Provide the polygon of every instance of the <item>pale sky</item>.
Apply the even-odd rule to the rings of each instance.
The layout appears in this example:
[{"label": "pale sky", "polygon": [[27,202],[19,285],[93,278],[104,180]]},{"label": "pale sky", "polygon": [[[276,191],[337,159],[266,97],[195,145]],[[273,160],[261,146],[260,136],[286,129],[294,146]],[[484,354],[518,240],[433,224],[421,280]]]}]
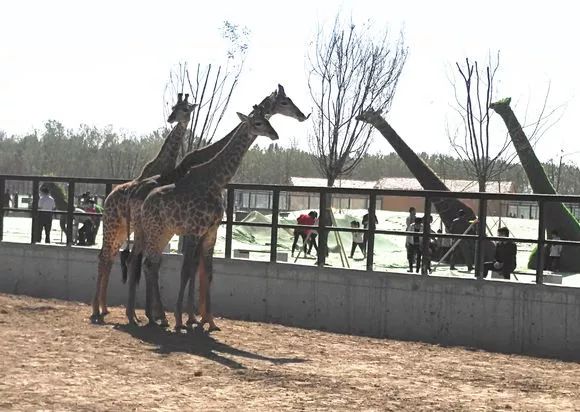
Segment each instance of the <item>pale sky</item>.
[{"label": "pale sky", "polygon": [[[537,112],[551,81],[550,107],[565,105],[561,120],[547,132],[537,147],[538,156],[544,161],[568,152],[565,160],[580,163],[580,142],[575,121],[580,114],[580,60],[577,43],[580,33],[573,2],[507,1],[370,1],[366,0],[322,1],[158,1],[20,1],[0,2],[0,129],[10,134],[23,134],[42,127],[43,122],[49,119],[59,120],[68,128],[76,128],[82,123],[102,127],[112,124],[115,129],[141,134],[163,126],[162,97],[170,68],[182,60],[192,64],[220,61],[225,52],[219,30],[224,20],[248,27],[251,31],[247,61],[236,94],[221,128],[224,134],[237,124],[236,111],[246,112],[281,83],[289,96],[307,113],[312,107],[306,83],[305,57],[317,25],[332,20],[339,9],[345,16],[352,15],[355,23],[372,18],[376,28],[390,27],[394,36],[403,28],[409,54],[388,120],[405,141],[418,151],[438,153],[450,151],[445,127],[452,115],[452,92],[448,78],[456,62],[468,57],[485,62],[489,51],[502,51],[497,98],[512,96],[512,107],[522,122],[527,108],[529,119]],[[310,126],[277,116],[272,122],[284,143],[293,137],[306,148]],[[378,134],[372,151],[390,152],[390,146]]]}]

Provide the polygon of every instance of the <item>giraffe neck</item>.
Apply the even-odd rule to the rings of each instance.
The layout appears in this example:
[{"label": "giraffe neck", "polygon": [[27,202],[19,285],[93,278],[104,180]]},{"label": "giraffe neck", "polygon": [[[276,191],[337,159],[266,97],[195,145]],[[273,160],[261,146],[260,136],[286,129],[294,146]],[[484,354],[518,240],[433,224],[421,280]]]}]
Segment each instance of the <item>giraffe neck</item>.
[{"label": "giraffe neck", "polygon": [[159,174],[167,173],[174,169],[175,165],[182,142],[187,129],[187,124],[183,125],[180,121],[173,128],[166,138],[156,157],[145,165],[138,179],[139,180]]},{"label": "giraffe neck", "polygon": [[238,127],[231,138],[229,144],[218,154],[210,161],[193,168],[180,180],[176,184],[176,190],[192,190],[200,186],[207,188],[211,191],[220,191],[231,181],[238,169],[246,152],[258,136],[248,133],[248,126],[242,122]]},{"label": "giraffe neck", "polygon": [[548,178],[543,167],[537,157],[522,127],[510,106],[507,104],[494,104],[492,107],[500,116],[506,125],[509,134],[522,166],[527,176],[533,191],[537,193],[556,194],[554,187]]},{"label": "giraffe neck", "polygon": [[371,125],[375,127],[386,139],[406,165],[424,189],[429,190],[440,190],[447,191],[449,190],[433,171],[401,138],[388,123],[385,119],[380,116],[374,116],[370,121]]},{"label": "giraffe neck", "polygon": [[[164,174],[161,178],[164,184],[168,184],[176,182],[184,176],[190,169],[210,160],[213,158],[225,148],[231,140],[242,123],[240,123],[223,138],[216,142],[203,148],[192,151],[186,154],[179,164],[172,170]],[[274,93],[264,99],[259,105],[264,109],[265,116],[268,120],[272,116],[275,103],[275,96]],[[251,116],[254,114],[254,110],[249,115]]]}]

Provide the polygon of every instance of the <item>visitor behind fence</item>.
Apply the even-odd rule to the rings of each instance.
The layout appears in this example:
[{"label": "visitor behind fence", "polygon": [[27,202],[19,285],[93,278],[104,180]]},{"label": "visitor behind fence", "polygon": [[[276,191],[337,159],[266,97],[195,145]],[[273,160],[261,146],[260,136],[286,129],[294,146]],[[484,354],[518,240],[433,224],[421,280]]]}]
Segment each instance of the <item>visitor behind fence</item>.
[{"label": "visitor behind fence", "polygon": [[420,238],[421,240],[419,233],[423,232],[422,231],[422,219],[417,217],[416,217],[414,223],[410,224],[407,228],[407,232],[417,232],[417,234],[407,236],[406,241],[407,259],[409,264],[409,268],[408,272],[413,272],[413,268],[414,262],[416,265],[416,270],[417,274],[420,270],[422,253],[421,255]]},{"label": "visitor behind fence", "polygon": [[[558,272],[560,267],[560,262],[562,247],[562,245],[549,245],[548,250],[548,255],[546,261],[546,269],[556,272]],[[554,229],[550,233],[549,239],[554,240],[561,240],[558,231]]]},{"label": "visitor behind fence", "polygon": [[[356,250],[357,245],[359,247],[364,257],[366,257],[366,250],[364,241],[364,237],[362,232],[352,232],[352,243],[350,257],[352,259]],[[360,228],[360,223],[354,219],[351,223],[351,228],[356,229]]]},{"label": "visitor behind fence", "polygon": [[38,227],[35,238],[34,242],[40,242],[42,238],[42,231],[45,230],[45,243],[50,243],[50,233],[52,224],[53,216],[53,212],[56,208],[55,202],[53,197],[49,195],[49,190],[46,186],[40,187],[40,197],[38,203]]},{"label": "visitor behind fence", "polygon": [[[302,240],[302,247],[305,253],[309,253],[313,246],[318,251],[316,244],[316,235],[310,229],[300,228],[296,228],[294,231],[294,238],[291,255],[294,256],[294,252],[297,247],[298,239],[301,238]],[[307,214],[301,214],[297,219],[297,223],[301,225],[307,225],[311,226],[315,225],[318,214],[314,211],[311,211]],[[311,237],[314,236],[313,243]]]},{"label": "visitor behind fence", "polygon": [[483,277],[486,278],[489,270],[495,271],[503,275],[504,279],[509,279],[516,267],[517,245],[509,238],[509,230],[505,227],[498,228],[498,237],[504,237],[507,239],[501,241],[496,244],[495,253],[495,259],[496,260],[484,263],[484,270]]},{"label": "visitor behind fence", "polygon": [[[362,220],[362,224],[364,229],[368,229],[369,225],[369,214],[368,212],[363,216]],[[365,231],[363,234],[363,241],[365,250],[366,250],[368,239],[369,234]],[[376,215],[373,214],[375,223],[375,228],[378,223],[378,219],[377,219]]]}]

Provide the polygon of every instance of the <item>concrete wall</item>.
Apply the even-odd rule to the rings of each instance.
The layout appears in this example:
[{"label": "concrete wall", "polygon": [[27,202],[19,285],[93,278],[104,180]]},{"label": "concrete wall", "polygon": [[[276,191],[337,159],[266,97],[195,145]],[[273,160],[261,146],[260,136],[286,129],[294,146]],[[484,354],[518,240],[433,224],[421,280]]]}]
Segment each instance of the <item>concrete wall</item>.
[{"label": "concrete wall", "polygon": [[[465,345],[492,350],[580,359],[580,290],[566,287],[527,285],[498,281],[416,276],[403,274],[368,273],[359,271],[234,260],[216,259],[212,298],[216,314],[239,319],[271,322],[343,333],[432,342],[447,345]],[[0,291],[44,297],[51,297],[89,302],[94,292],[97,254],[95,250],[38,245],[0,243]],[[173,306],[177,291],[180,256],[167,255],[163,264],[161,278],[163,299],[169,309]],[[119,265],[115,265],[109,290],[110,303],[114,305],[125,304],[126,290],[120,281]],[[91,311],[87,306],[87,318]]]}]

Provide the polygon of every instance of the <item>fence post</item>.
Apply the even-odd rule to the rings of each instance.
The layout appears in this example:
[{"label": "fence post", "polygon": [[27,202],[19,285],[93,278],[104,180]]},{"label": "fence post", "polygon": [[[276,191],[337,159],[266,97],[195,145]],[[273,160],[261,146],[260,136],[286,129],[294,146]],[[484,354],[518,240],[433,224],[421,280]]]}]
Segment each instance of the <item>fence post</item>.
[{"label": "fence post", "polygon": [[31,243],[35,243],[35,241],[38,237],[40,240],[40,236],[37,237],[37,232],[39,231],[38,222],[38,213],[39,191],[39,182],[38,178],[33,180],[32,191],[33,191],[32,196],[33,201],[32,204],[32,222],[31,239]]},{"label": "fence post", "polygon": [[545,206],[543,200],[539,200],[539,211],[538,237],[537,252],[536,261],[537,265],[536,272],[536,284],[543,284],[543,273],[545,258],[544,248],[545,236]]},{"label": "fence post", "polygon": [[279,205],[280,192],[280,188],[273,188],[272,209],[272,216],[271,237],[271,241],[270,262],[277,262],[277,251],[278,229]]},{"label": "fence post", "polygon": [[326,226],[326,221],[329,214],[327,210],[327,192],[325,188],[321,188],[319,195],[320,195],[319,202],[319,207],[320,213],[318,231],[319,235],[318,237],[319,241],[317,257],[317,265],[320,267],[324,267],[328,251],[327,244],[327,239],[328,237],[325,230]]},{"label": "fence post", "polygon": [[480,198],[479,201],[478,233],[478,237],[476,243],[475,260],[475,274],[478,279],[483,279],[484,247],[484,241],[486,237],[486,232],[487,200],[484,198]]},{"label": "fence post", "polygon": [[112,190],[112,185],[111,183],[107,183],[105,186],[105,200],[111,192]]},{"label": "fence post", "polygon": [[67,223],[66,230],[67,246],[70,246],[73,242],[73,223],[74,215],[73,215],[75,208],[74,204],[75,188],[75,182],[68,182],[68,190],[67,197],[68,195],[67,214]]},{"label": "fence post", "polygon": [[231,259],[232,253],[232,238],[233,232],[234,210],[234,204],[235,200],[234,197],[235,193],[233,188],[229,187],[227,189],[226,220],[226,230],[225,253],[225,259]]},{"label": "fence post", "polygon": [[370,203],[368,208],[369,218],[369,225],[367,229],[368,243],[366,246],[366,271],[373,271],[374,265],[374,247],[376,224],[375,220],[376,210],[376,194],[372,192],[370,193],[369,200]]},{"label": "fence post", "polygon": [[0,178],[0,241],[4,240],[3,239],[3,222],[5,211],[4,213],[5,193],[5,180],[4,178]]},{"label": "fence post", "polygon": [[430,195],[426,195],[424,205],[423,223],[422,246],[421,245],[423,260],[422,259],[421,271],[422,275],[428,275],[428,267],[430,263],[431,258],[429,244],[430,246],[430,238],[429,236],[431,228],[430,229],[431,206],[431,200],[429,196]]}]

